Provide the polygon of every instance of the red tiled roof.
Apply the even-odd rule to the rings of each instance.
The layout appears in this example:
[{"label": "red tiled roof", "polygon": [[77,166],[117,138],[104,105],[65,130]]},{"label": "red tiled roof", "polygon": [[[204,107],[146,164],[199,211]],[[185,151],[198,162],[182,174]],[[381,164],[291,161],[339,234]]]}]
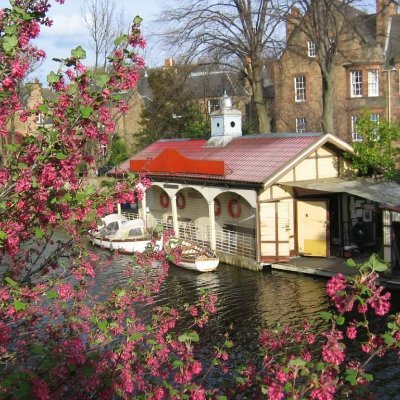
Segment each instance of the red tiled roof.
[{"label": "red tiled roof", "polygon": [[[173,148],[186,158],[197,160],[212,160],[225,161],[225,175],[220,176],[189,173],[170,173],[169,171],[153,173],[146,171],[145,165],[142,171],[132,171],[136,172],[148,172],[152,175],[194,177],[216,180],[258,183],[262,183],[321,138],[321,135],[309,134],[302,135],[296,134],[285,134],[279,135],[268,134],[262,135],[243,136],[235,138],[224,147],[216,147],[206,146],[208,140],[175,139],[157,141],[131,158],[131,160],[150,160],[156,158],[164,149]],[[119,167],[123,170],[129,170],[130,159]]]}]

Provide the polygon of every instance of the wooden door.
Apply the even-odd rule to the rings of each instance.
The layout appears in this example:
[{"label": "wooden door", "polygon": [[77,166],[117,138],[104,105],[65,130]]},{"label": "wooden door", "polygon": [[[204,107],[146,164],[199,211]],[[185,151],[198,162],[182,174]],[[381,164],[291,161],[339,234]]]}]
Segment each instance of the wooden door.
[{"label": "wooden door", "polygon": [[261,245],[261,255],[262,261],[267,262],[288,261],[290,256],[289,241],[289,203],[282,201],[278,202],[264,203],[260,205]]},{"label": "wooden door", "polygon": [[328,200],[308,200],[306,201],[297,201],[297,227],[298,251],[300,255],[308,256],[325,257],[329,256],[328,215]]}]

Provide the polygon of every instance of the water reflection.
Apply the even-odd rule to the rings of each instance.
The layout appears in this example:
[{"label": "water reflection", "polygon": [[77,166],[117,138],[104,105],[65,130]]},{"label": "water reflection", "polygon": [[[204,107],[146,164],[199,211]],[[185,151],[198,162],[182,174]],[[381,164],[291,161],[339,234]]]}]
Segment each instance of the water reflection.
[{"label": "water reflection", "polygon": [[[232,363],[240,364],[245,358],[252,359],[257,352],[258,336],[261,329],[276,323],[296,325],[302,323],[304,319],[318,318],[320,312],[328,309],[330,305],[325,294],[326,279],[276,271],[267,272],[255,272],[221,264],[216,271],[203,274],[185,270],[171,265],[168,275],[159,293],[155,294],[155,305],[166,305],[179,308],[185,304],[194,302],[200,294],[200,288],[210,289],[218,295],[217,314],[201,333],[202,347],[197,355],[204,361],[209,359],[213,346],[223,342],[226,332],[235,343],[231,356]],[[372,386],[372,390],[377,393],[377,398],[381,400],[392,399],[400,399],[400,361],[395,356],[377,361],[374,366],[375,381]],[[99,283],[108,276],[113,282],[123,282],[123,269],[130,259],[127,255],[116,257]],[[218,385],[219,377],[210,374],[208,378],[213,385]],[[109,257],[109,253],[102,252],[102,257]]]}]

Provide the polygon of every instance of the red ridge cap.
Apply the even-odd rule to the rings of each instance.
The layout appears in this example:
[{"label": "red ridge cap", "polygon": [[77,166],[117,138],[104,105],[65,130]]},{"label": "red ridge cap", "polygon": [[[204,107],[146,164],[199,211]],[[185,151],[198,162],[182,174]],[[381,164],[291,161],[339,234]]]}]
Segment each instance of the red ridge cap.
[{"label": "red ridge cap", "polygon": [[130,160],[130,172],[147,172],[186,173],[212,175],[225,175],[225,162],[216,160],[205,160],[191,159],[184,156],[179,152],[172,148],[165,148],[155,159],[137,160]]}]

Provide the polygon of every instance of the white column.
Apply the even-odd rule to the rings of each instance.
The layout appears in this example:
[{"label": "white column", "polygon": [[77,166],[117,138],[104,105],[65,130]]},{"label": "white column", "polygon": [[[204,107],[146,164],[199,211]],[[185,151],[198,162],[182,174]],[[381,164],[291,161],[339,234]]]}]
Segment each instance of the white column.
[{"label": "white column", "polygon": [[212,200],[212,201],[208,203],[209,218],[210,236],[210,246],[211,250],[216,250],[216,239],[215,220],[215,211],[214,200]]},{"label": "white column", "polygon": [[121,209],[121,205],[119,202],[117,205],[117,213],[120,214],[122,213]]},{"label": "white column", "polygon": [[141,201],[141,210],[142,218],[144,221],[145,227],[146,229],[148,224],[147,217],[147,205],[146,196],[146,192],[144,192],[143,195],[143,197]]},{"label": "white column", "polygon": [[172,212],[173,224],[173,228],[176,237],[179,237],[179,232],[178,217],[177,208],[176,195],[174,195],[170,197]]}]

